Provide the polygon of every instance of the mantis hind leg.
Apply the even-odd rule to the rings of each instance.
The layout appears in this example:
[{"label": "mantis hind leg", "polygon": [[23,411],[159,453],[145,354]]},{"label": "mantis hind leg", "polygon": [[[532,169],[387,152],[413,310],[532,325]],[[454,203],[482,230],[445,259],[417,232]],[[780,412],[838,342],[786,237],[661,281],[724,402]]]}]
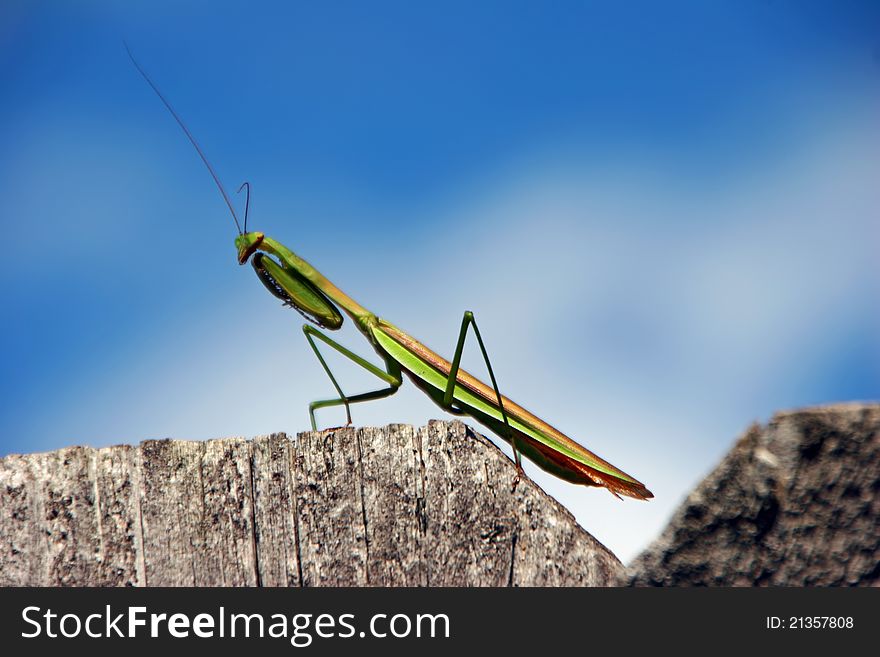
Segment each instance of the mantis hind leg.
[{"label": "mantis hind leg", "polygon": [[453,395],[468,327],[472,326],[488,371],[493,388],[496,395],[496,400],[506,428],[508,440],[512,447],[518,472],[517,479],[514,483],[515,487],[522,469],[520,452],[517,445],[515,433],[511,427],[504,407],[502,398],[489,357],[472,311],[465,311],[446,387],[443,398],[443,405],[451,410],[453,401]]},{"label": "mantis hind leg", "polygon": [[[402,383],[401,368],[393,361],[386,361],[386,370],[381,369],[338,343],[311,325],[307,324],[303,326],[303,331],[312,349],[331,381],[339,396],[338,398],[314,401],[309,404],[309,412],[312,430],[317,430],[315,415],[316,409],[332,406],[345,405],[347,420],[346,426],[351,424],[350,404],[388,397],[396,392]],[[313,338],[317,338],[363,368],[389,384],[390,387],[346,397],[316,344]]]}]

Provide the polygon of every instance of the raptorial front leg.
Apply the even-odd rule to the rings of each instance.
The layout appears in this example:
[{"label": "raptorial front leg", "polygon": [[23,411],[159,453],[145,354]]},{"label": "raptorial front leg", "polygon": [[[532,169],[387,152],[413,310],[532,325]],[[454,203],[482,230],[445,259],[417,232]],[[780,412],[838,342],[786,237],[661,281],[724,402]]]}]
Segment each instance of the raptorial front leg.
[{"label": "raptorial front leg", "polygon": [[[312,349],[331,381],[339,396],[338,398],[314,401],[309,404],[309,412],[312,429],[317,430],[315,411],[320,408],[339,405],[344,405],[346,410],[347,422],[345,426],[349,426],[352,422],[350,411],[350,404],[388,397],[396,392],[402,383],[402,374],[399,365],[392,361],[386,363],[387,371],[376,366],[338,343],[311,325],[307,324],[303,326],[303,331]],[[390,387],[346,397],[313,339],[316,337],[355,363],[389,384]]]},{"label": "raptorial front leg", "polygon": [[468,326],[472,326],[485,362],[496,397],[497,404],[508,432],[508,439],[513,449],[515,461],[517,468],[517,477],[513,484],[515,489],[520,476],[523,472],[520,453],[517,446],[515,434],[510,425],[507,414],[504,408],[503,401],[488,355],[473,313],[465,310],[462,321],[459,335],[442,403],[448,408],[452,405],[456,381],[467,333]]}]

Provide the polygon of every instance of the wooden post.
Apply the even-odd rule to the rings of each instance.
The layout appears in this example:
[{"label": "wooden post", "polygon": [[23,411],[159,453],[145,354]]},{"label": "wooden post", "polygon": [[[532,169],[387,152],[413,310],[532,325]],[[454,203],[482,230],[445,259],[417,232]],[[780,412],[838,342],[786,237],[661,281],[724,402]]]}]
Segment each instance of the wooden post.
[{"label": "wooden post", "polygon": [[281,433],[249,440],[234,438],[200,442],[165,440],[105,448],[71,447],[48,453],[8,456],[0,460],[0,585],[143,586],[374,586],[597,586],[610,585],[624,574],[617,558],[578,525],[569,512],[525,477],[512,492],[515,467],[499,449],[460,422],[433,422],[419,429],[404,425],[303,433],[293,440]]},{"label": "wooden post", "polygon": [[850,403],[777,413],[766,426],[753,425],[737,442],[721,462],[682,503],[661,535],[632,563],[625,582],[640,586],[880,586],[880,403]]}]

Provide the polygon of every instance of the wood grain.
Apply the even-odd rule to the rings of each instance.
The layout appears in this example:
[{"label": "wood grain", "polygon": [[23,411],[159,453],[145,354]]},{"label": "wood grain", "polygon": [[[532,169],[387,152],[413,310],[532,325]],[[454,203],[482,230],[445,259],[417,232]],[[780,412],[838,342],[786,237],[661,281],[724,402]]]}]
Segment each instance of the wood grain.
[{"label": "wood grain", "polygon": [[619,560],[575,522],[570,513],[525,477],[512,492],[515,467],[493,444],[460,422],[433,422],[419,429],[404,425],[301,433],[293,440],[280,433],[249,440],[233,438],[201,442],[162,440],[106,448],[72,447],[45,454],[10,455],[0,461],[0,586],[607,586],[623,574]]}]

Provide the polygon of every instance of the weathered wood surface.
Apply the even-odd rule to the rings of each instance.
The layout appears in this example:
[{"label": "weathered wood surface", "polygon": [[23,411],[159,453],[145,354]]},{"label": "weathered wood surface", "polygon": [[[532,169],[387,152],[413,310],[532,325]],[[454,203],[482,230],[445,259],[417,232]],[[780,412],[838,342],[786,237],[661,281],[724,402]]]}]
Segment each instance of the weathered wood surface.
[{"label": "weathered wood surface", "polygon": [[625,580],[634,585],[819,586],[877,586],[880,582],[880,403],[851,403],[779,413],[766,426],[752,426],[711,474],[704,479],[682,504],[660,537],[632,563]]},{"label": "weathered wood surface", "polygon": [[300,434],[294,442],[282,433],[250,440],[225,439],[202,442],[162,440],[100,449],[73,447],[47,453],[0,458],[0,585],[194,586],[339,586],[356,585],[411,586],[609,585],[622,575],[622,566],[613,554],[577,525],[572,515],[525,477],[511,493],[515,467],[494,445],[459,422],[434,422],[420,429],[402,425]]}]

